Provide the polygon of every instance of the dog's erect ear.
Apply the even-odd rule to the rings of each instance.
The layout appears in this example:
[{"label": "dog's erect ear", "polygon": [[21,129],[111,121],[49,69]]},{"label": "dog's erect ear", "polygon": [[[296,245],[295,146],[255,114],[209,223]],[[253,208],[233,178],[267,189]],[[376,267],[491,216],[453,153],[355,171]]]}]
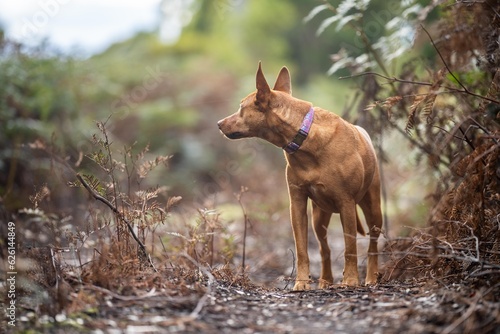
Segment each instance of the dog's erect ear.
[{"label": "dog's erect ear", "polygon": [[261,67],[261,62],[259,62],[259,65],[258,70],[256,76],[256,81],[257,95],[256,97],[258,101],[263,102],[269,99],[271,91],[269,86],[263,74]]},{"label": "dog's erect ear", "polygon": [[283,67],[280,72],[278,76],[275,84],[273,89],[279,91],[284,92],[291,95],[292,91],[290,74],[287,68]]}]

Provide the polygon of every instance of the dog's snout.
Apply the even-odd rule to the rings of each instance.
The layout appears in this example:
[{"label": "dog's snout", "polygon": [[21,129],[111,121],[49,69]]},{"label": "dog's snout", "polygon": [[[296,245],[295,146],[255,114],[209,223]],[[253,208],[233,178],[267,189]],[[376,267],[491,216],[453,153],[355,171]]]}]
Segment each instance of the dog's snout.
[{"label": "dog's snout", "polygon": [[223,120],[219,120],[217,123],[218,128],[221,129],[222,121]]}]

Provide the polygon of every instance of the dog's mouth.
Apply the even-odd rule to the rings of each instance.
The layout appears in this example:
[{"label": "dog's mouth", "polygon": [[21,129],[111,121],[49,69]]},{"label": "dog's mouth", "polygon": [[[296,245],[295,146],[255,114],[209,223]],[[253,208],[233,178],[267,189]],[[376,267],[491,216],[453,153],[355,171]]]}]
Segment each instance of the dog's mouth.
[{"label": "dog's mouth", "polygon": [[225,135],[227,138],[232,139],[239,139],[244,137],[244,134],[241,132],[231,132],[233,133],[225,134]]},{"label": "dog's mouth", "polygon": [[245,137],[245,135],[244,133],[240,131],[236,131],[230,132],[230,126],[227,126],[225,119],[220,121],[217,124],[220,131],[223,135],[230,139],[239,139]]}]

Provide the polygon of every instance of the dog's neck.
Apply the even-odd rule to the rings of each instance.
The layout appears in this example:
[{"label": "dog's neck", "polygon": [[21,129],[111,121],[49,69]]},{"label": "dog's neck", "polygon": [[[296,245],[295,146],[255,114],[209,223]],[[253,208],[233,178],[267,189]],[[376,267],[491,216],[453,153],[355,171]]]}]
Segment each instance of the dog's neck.
[{"label": "dog's neck", "polygon": [[312,105],[309,110],[303,119],[302,123],[300,128],[293,139],[288,144],[282,147],[286,153],[291,154],[295,153],[300,148],[302,144],[306,139],[309,133],[314,117],[314,109]]},{"label": "dog's neck", "polygon": [[282,103],[282,105],[287,105],[287,107],[278,108],[270,112],[267,118],[266,131],[261,131],[257,136],[283,149],[294,140],[302,126],[305,117],[312,107],[312,103],[296,99],[291,103]]}]

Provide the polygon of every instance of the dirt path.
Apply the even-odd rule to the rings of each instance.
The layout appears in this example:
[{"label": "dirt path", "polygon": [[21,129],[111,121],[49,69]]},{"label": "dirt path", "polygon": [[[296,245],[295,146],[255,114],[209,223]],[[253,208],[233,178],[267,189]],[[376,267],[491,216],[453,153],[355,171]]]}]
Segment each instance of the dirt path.
[{"label": "dirt path", "polygon": [[[473,297],[466,298],[456,291],[443,289],[433,290],[422,284],[397,284],[353,289],[341,287],[336,287],[325,291],[295,292],[279,291],[244,291],[237,288],[218,286],[210,297],[198,320],[178,330],[194,331],[198,330],[227,333],[241,332],[246,333],[422,333],[458,333],[471,332],[475,329],[488,327],[493,331],[500,332],[500,322],[498,305],[483,304]],[[491,314],[486,310],[491,307],[497,310]],[[485,318],[473,320],[474,314]],[[485,326],[489,321],[492,326]]]},{"label": "dirt path", "polygon": [[[83,271],[78,273],[71,262],[72,255],[58,260],[67,266],[60,273],[59,290],[55,289],[56,275],[47,275],[48,270],[41,270],[42,279],[34,280],[30,286],[20,286],[16,328],[8,328],[14,333],[30,331],[40,333],[278,333],[384,333],[472,333],[477,334],[500,333],[500,303],[492,301],[498,299],[499,285],[484,280],[479,282],[470,277],[463,283],[447,283],[436,279],[428,282],[414,278],[404,283],[392,281],[370,287],[349,288],[336,285],[329,289],[303,292],[290,292],[292,283],[286,280],[295,275],[287,265],[293,266],[294,260],[288,253],[288,245],[274,246],[283,252],[281,254],[262,248],[260,253],[247,257],[253,270],[251,277],[240,277],[230,268],[216,267],[211,270],[188,262],[183,266],[166,263],[156,272],[131,264],[129,269],[108,254],[106,268],[85,266]],[[342,272],[342,242],[332,242],[333,266],[337,282]],[[311,243],[311,266],[313,274],[319,272],[319,254]],[[43,260],[40,256],[41,249],[36,248],[36,263],[45,263],[44,268],[52,268],[52,262]],[[364,259],[360,258],[360,271],[364,268]],[[275,257],[265,258],[264,254],[272,254]],[[340,236],[340,232],[334,230],[332,234]],[[361,237],[360,248],[365,246]]]},{"label": "dirt path", "polygon": [[183,286],[177,291],[171,290],[135,291],[130,295],[118,295],[102,288],[88,287],[100,300],[100,306],[73,315],[68,318],[59,315],[56,321],[48,317],[40,319],[26,315],[20,318],[17,329],[35,329],[40,332],[53,333],[78,333],[82,332],[105,333],[371,333],[474,333],[500,333],[500,308],[498,303],[489,302],[482,297],[487,291],[474,291],[459,285],[444,287],[431,286],[423,282],[410,284],[402,283],[370,287],[348,288],[336,286],[328,290],[318,290],[306,292],[292,292],[285,290],[237,287],[219,280],[202,289],[197,284]]}]

